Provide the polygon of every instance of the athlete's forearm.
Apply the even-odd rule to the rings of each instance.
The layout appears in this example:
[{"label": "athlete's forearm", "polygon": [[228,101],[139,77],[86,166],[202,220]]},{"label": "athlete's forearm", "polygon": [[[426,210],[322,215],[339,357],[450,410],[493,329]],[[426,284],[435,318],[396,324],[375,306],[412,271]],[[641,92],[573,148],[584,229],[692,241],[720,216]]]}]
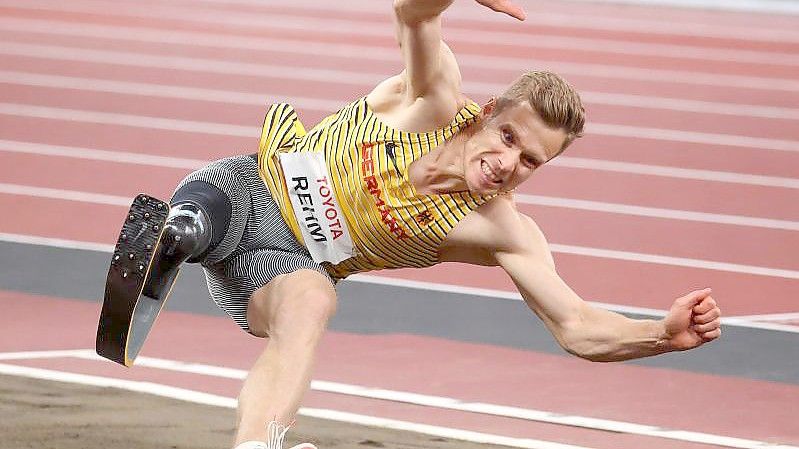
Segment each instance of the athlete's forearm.
[{"label": "athlete's forearm", "polygon": [[621,361],[651,356],[674,350],[669,346],[664,323],[660,320],[638,320],[629,318],[614,312],[596,308],[586,304],[579,322],[570,326],[563,333],[562,337],[564,348],[575,355],[592,361],[603,362]]},{"label": "athlete's forearm", "polygon": [[424,21],[432,19],[438,16],[452,4],[454,0],[394,0],[394,8],[398,18],[406,23],[410,23]]}]

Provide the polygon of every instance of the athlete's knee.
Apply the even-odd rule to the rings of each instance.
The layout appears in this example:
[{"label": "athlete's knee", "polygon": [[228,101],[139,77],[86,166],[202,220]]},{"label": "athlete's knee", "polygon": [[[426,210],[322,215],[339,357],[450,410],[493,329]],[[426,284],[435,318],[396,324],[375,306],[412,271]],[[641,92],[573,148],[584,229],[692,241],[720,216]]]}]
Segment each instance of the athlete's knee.
[{"label": "athlete's knee", "polygon": [[232,212],[232,206],[228,195],[216,186],[204,181],[197,180],[186,183],[175,192],[171,201],[170,219],[167,223],[168,230],[183,239],[191,241],[193,250],[192,261],[197,261],[207,254],[219,245],[227,232]]},{"label": "athlete's knee", "polygon": [[328,321],[336,312],[337,300],[334,288],[323,274],[310,270],[302,270],[298,272],[280,276],[253,294],[248,305],[247,318],[251,333],[257,336],[269,336],[275,338],[296,336],[302,334],[318,334],[325,329]]}]

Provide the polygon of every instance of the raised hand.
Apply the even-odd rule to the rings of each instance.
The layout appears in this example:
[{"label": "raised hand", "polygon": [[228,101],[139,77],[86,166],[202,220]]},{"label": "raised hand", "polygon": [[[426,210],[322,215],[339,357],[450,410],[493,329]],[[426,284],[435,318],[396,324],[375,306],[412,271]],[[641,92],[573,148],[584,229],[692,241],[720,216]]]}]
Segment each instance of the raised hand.
[{"label": "raised hand", "polygon": [[720,322],[721,311],[711,295],[711,288],[694,291],[676,300],[664,320],[667,343],[673,350],[684,350],[694,348],[719,337],[721,333]]},{"label": "raised hand", "polygon": [[522,21],[526,19],[526,13],[523,8],[508,0],[476,0],[478,4],[488,7],[494,11],[504,13]]}]

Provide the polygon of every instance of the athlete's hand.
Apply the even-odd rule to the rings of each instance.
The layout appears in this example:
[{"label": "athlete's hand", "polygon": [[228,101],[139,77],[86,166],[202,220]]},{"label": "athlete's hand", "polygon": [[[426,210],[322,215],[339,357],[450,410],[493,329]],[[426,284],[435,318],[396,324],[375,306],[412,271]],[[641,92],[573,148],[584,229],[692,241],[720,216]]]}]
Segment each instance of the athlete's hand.
[{"label": "athlete's hand", "polygon": [[522,21],[526,19],[526,14],[523,8],[508,0],[476,0],[478,4],[488,7],[494,11],[504,13]]},{"label": "athlete's hand", "polygon": [[707,288],[702,290],[697,290],[675,300],[668,314],[664,319],[666,344],[673,350],[684,350],[691,349],[718,338],[721,334],[720,321],[721,311],[711,295],[711,289]]}]

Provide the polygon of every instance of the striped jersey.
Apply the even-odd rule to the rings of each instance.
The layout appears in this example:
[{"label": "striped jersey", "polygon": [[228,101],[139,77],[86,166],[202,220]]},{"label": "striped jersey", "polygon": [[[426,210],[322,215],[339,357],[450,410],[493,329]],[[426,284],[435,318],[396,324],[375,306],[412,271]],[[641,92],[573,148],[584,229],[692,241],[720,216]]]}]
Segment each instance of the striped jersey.
[{"label": "striped jersey", "polygon": [[435,131],[416,133],[396,130],[381,122],[363,97],[351,103],[324,119],[307,133],[292,107],[287,104],[273,104],[267,112],[259,145],[258,161],[260,173],[280,208],[284,219],[301,243],[303,238],[289,198],[288,188],[279,157],[283,153],[306,152],[320,152],[324,154],[331,187],[346,222],[353,244],[354,256],[336,264],[322,263],[334,279],[342,279],[353,273],[389,268],[424,267],[439,263],[439,248],[447,235],[462,218],[492,197],[462,192],[431,195],[418,194],[408,178],[408,168],[410,164],[478,119],[481,107],[472,101],[458,112],[450,124]]}]

